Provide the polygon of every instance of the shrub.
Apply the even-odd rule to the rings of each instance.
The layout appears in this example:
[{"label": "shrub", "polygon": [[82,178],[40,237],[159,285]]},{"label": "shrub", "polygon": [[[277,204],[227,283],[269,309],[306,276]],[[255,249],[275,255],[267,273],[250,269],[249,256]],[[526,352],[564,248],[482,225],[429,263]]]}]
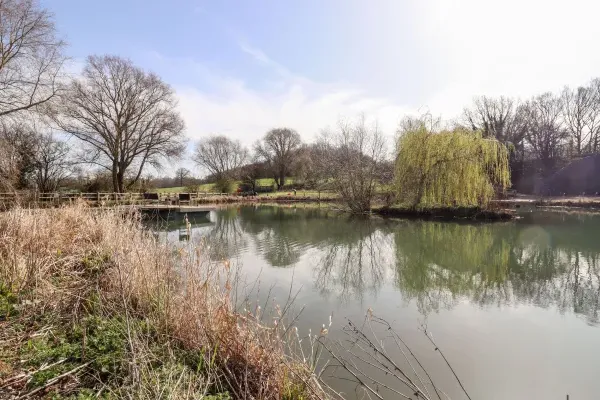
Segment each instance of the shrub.
[{"label": "shrub", "polygon": [[227,178],[223,178],[216,181],[214,187],[214,191],[218,193],[233,193],[235,188],[235,182],[231,179]]}]

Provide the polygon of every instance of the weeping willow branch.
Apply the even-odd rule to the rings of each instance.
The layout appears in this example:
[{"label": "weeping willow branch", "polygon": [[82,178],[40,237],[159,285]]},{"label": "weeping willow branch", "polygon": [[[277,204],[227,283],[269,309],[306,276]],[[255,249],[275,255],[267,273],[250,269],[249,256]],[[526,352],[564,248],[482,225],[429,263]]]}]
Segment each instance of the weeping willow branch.
[{"label": "weeping willow branch", "polygon": [[470,206],[487,206],[498,190],[503,190],[510,185],[509,154],[507,147],[496,140],[483,138],[480,132],[475,132],[458,129],[452,131],[432,132],[422,126],[404,133],[398,143],[398,151],[396,161],[396,188],[401,202],[414,207],[440,206],[445,207]]}]

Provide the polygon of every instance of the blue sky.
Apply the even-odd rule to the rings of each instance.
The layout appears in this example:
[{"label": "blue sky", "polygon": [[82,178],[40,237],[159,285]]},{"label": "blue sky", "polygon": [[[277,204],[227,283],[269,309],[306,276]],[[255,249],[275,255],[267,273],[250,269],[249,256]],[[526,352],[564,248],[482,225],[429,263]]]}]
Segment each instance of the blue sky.
[{"label": "blue sky", "polygon": [[596,21],[600,7],[594,1],[490,0],[270,0],[173,0],[169,1],[147,0],[41,0],[42,4],[54,13],[59,31],[70,44],[68,51],[78,68],[88,54],[114,54],[128,57],[141,67],[156,72],[176,89],[191,140],[214,133],[225,133],[250,145],[271,127],[285,125],[296,129],[308,141],[322,129],[335,124],[340,117],[351,117],[363,112],[372,120],[376,119],[391,138],[400,118],[406,114],[427,110],[447,118],[456,117],[475,95],[506,95],[525,98],[546,90],[559,90],[564,84],[579,85],[600,74],[600,52],[596,51],[600,28]]}]

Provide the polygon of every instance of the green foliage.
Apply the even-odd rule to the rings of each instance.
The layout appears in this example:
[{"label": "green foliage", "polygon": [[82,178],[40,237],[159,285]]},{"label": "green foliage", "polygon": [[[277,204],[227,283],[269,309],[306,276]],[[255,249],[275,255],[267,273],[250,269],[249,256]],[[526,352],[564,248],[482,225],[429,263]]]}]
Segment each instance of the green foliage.
[{"label": "green foliage", "polygon": [[17,314],[17,310],[16,306],[17,302],[17,298],[15,294],[4,284],[0,282],[0,321],[6,319],[10,316]]},{"label": "green foliage", "polygon": [[443,206],[447,207],[468,206],[485,206],[494,197],[496,190],[503,190],[510,185],[509,156],[506,146],[494,139],[483,138],[481,133],[457,129],[452,131],[432,132],[421,126],[403,134],[399,141],[396,163],[396,188],[400,203],[414,207]]},{"label": "green foliage", "polygon": [[126,371],[126,354],[127,338],[125,322],[119,318],[103,318],[96,316],[87,316],[79,323],[70,328],[60,332],[56,332],[51,336],[33,339],[28,341],[25,350],[28,355],[28,364],[32,366],[40,366],[45,363],[50,364],[64,359],[68,361],[48,369],[35,373],[30,383],[30,387],[36,387],[84,362],[91,361],[89,367],[103,380],[107,380],[124,375]]},{"label": "green foliage", "polygon": [[236,186],[235,181],[232,180],[227,178],[224,178],[217,180],[214,185],[214,188],[216,192],[221,193],[233,193],[233,190],[234,192]]},{"label": "green foliage", "polygon": [[84,257],[81,262],[85,277],[90,278],[96,278],[100,276],[109,266],[110,258],[108,255],[97,255],[93,254]]}]

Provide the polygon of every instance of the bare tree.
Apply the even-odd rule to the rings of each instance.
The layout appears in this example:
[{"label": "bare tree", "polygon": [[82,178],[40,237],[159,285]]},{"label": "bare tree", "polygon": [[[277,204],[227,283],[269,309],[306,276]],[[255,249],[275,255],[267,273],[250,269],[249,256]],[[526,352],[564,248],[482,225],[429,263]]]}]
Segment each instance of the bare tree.
[{"label": "bare tree", "polygon": [[440,116],[435,116],[428,111],[418,115],[407,115],[402,118],[399,123],[397,133],[398,138],[402,136],[404,133],[418,130],[422,128],[426,129],[428,131],[438,131],[445,127],[446,124],[442,120]]},{"label": "bare tree", "polygon": [[333,147],[323,137],[315,142],[304,146],[299,150],[295,166],[295,176],[303,182],[307,188],[316,189],[319,193],[328,187],[333,176],[330,167],[330,161],[335,154]]},{"label": "bare tree", "polygon": [[530,147],[533,153],[541,162],[544,170],[544,174],[549,173],[552,169],[554,162],[562,155],[562,151],[566,134],[561,118],[563,108],[561,99],[551,93],[546,93],[533,98],[523,105],[523,114],[527,121],[525,140]]},{"label": "bare tree", "polygon": [[286,177],[292,170],[293,165],[299,149],[302,144],[301,136],[295,130],[288,128],[277,128],[271,130],[264,136],[262,140],[255,145],[255,150],[258,156],[266,162],[272,174],[278,189],[284,186]]},{"label": "bare tree", "polygon": [[376,193],[376,187],[379,181],[378,173],[380,164],[384,161],[386,148],[384,137],[377,124],[369,128],[366,124],[365,117],[361,116],[355,123],[340,120],[337,130],[324,135],[330,143],[332,149],[328,167],[334,176],[333,185],[352,212],[357,213],[362,213],[370,210],[372,201]]},{"label": "bare tree", "polygon": [[3,123],[2,130],[0,133],[0,190],[5,191],[14,191],[16,187],[16,183],[19,176],[19,171],[20,157],[17,149],[5,133],[5,127]]},{"label": "bare tree", "polygon": [[[129,60],[114,56],[89,56],[81,79],[75,79],[62,97],[54,114],[54,119],[62,130],[71,134],[83,142],[88,150],[84,161],[104,167],[112,173],[113,189],[117,192],[123,192],[137,182],[146,166],[150,165],[159,166],[161,160],[167,157],[177,157],[185,150],[184,123],[176,108],[177,103],[173,89],[154,74],[146,72],[132,64]],[[128,173],[131,178],[126,185]]]},{"label": "bare tree", "polygon": [[207,137],[197,144],[193,158],[198,165],[204,168],[218,180],[230,180],[234,178],[234,173],[245,163],[248,158],[248,150],[238,141],[232,140],[222,135]]},{"label": "bare tree", "polygon": [[589,147],[588,152],[597,153],[600,149],[600,78],[596,78],[591,81],[589,88],[591,93],[592,101],[588,118],[588,127],[590,131]]},{"label": "bare tree", "polygon": [[66,143],[55,138],[51,133],[39,135],[35,153],[35,178],[37,189],[41,192],[53,192],[57,190],[60,185],[71,173],[72,162],[69,158],[70,149]]},{"label": "bare tree", "polygon": [[518,106],[513,99],[502,96],[495,98],[483,96],[474,99],[473,104],[471,108],[465,108],[463,112],[463,119],[469,127],[474,130],[478,130],[483,132],[484,137],[492,137],[505,144],[511,144],[517,149],[521,148],[525,133],[523,122],[519,117],[517,110]]},{"label": "bare tree", "polygon": [[4,182],[3,186],[7,189],[24,189],[30,186],[35,169],[35,153],[38,142],[37,133],[29,126],[21,121],[9,119],[3,119],[0,123],[0,140],[4,149],[3,163],[5,166],[0,173]]},{"label": "bare tree", "polygon": [[247,191],[256,192],[257,186],[257,180],[262,177],[263,177],[265,173],[264,168],[264,163],[256,161],[256,159],[252,159],[249,163],[245,165],[240,168],[240,177],[242,181],[243,190]]},{"label": "bare tree", "polygon": [[579,87],[575,90],[565,86],[561,94],[562,108],[563,117],[566,129],[570,137],[571,144],[571,148],[573,155],[580,156],[591,150],[591,146],[594,135],[594,131],[597,130],[600,119],[595,116],[595,96],[591,87]]},{"label": "bare tree", "polygon": [[181,167],[176,170],[175,175],[175,179],[179,184],[179,186],[184,186],[184,182],[189,178],[191,173],[188,169]]},{"label": "bare tree", "polygon": [[60,73],[66,58],[63,53],[65,45],[57,36],[52,14],[40,7],[36,0],[0,0],[0,117],[21,111],[32,109],[47,102],[56,96],[60,88]]}]

